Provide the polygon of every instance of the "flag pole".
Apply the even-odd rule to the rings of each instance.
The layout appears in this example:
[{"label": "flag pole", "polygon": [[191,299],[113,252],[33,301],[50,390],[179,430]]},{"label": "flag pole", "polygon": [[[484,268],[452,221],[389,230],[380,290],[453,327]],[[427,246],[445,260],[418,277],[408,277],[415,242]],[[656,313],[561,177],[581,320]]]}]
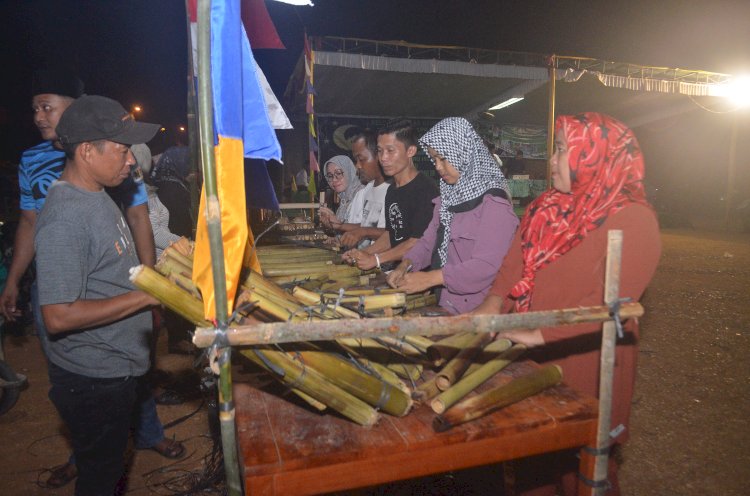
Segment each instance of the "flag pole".
[{"label": "flag pole", "polygon": [[227,345],[225,335],[228,317],[227,292],[221,226],[221,215],[218,197],[214,148],[213,101],[211,74],[211,34],[210,30],[211,8],[211,0],[198,0],[197,13],[198,41],[198,109],[200,144],[205,193],[207,231],[208,231],[216,310],[217,342],[224,343],[217,351],[220,370],[219,379],[219,412],[225,471],[229,496],[238,496],[242,494],[235,430],[235,410],[232,392],[231,363],[231,347]]},{"label": "flag pole", "polygon": [[186,13],[187,33],[188,66],[187,77],[187,108],[188,140],[191,176],[188,182],[190,189],[190,217],[193,222],[193,239],[195,234],[201,188],[199,170],[201,162],[200,159],[200,151],[197,116],[197,99],[195,83],[195,69],[194,64],[191,25],[189,10],[189,5],[190,0],[185,0]]}]

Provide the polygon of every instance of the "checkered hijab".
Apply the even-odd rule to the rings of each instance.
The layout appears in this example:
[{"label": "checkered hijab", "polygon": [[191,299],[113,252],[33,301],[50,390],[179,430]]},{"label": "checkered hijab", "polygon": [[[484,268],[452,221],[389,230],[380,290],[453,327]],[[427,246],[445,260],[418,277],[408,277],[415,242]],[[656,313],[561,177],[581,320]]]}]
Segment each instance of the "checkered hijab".
[{"label": "checkered hijab", "polygon": [[419,142],[426,154],[429,146],[449,161],[461,173],[455,185],[450,185],[440,180],[441,205],[440,210],[440,230],[438,234],[436,255],[433,259],[433,266],[443,267],[447,260],[447,249],[450,236],[451,222],[455,213],[469,211],[479,205],[486,194],[510,198],[507,182],[494,159],[480,137],[465,118],[451,117],[440,121],[421,137]]}]

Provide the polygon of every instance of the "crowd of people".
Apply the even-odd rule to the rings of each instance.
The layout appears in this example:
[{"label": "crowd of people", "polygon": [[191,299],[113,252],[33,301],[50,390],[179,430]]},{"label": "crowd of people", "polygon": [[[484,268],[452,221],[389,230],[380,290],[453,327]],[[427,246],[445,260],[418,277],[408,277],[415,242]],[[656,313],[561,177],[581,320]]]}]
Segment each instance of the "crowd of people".
[{"label": "crowd of people", "polygon": [[[320,208],[320,222],[336,234],[336,242],[347,248],[342,259],[364,270],[376,268],[388,272],[386,283],[409,294],[432,290],[439,294],[439,305],[449,314],[522,312],[594,305],[602,303],[607,231],[620,228],[624,234],[620,295],[638,300],[652,277],[660,254],[658,224],[643,189],[644,163],[636,137],[623,123],[602,114],[587,113],[556,118],[554,151],[550,158],[553,186],[530,204],[519,224],[502,169],[468,120],[456,117],[444,118],[419,138],[409,120],[393,120],[375,132],[366,129],[351,140],[351,158],[342,154],[326,160],[323,174],[339,199],[337,209]],[[181,443],[165,438],[145,376],[149,368],[153,309],[159,302],[131,286],[127,270],[136,264],[154,265],[157,254],[180,236],[189,235],[194,224],[189,208],[187,149],[170,149],[155,162],[147,145],[159,126],[137,121],[118,103],[105,97],[84,95],[78,79],[46,74],[35,79],[32,106],[42,143],[24,152],[20,166],[21,214],[8,281],[0,297],[0,309],[7,320],[17,317],[18,283],[33,259],[39,276],[34,288],[34,309],[38,332],[48,360],[51,399],[70,431],[74,455],[47,483],[60,486],[77,477],[76,494],[110,494],[123,472],[123,455],[130,428],[136,424],[136,447],[153,449],[172,459],[185,453]],[[560,364],[566,383],[591,395],[598,395],[599,324],[507,332],[503,336],[532,348],[533,360]],[[517,466],[519,494],[573,494],[576,459],[571,451],[526,460]],[[626,440],[638,342],[637,321],[629,320],[617,345],[612,422],[619,434],[612,441],[613,447]],[[420,149],[429,157],[439,178],[437,183],[415,168],[414,158]],[[173,314],[169,327],[178,329],[169,347],[185,340],[187,328]],[[618,494],[616,463],[610,465],[611,494]]]}]

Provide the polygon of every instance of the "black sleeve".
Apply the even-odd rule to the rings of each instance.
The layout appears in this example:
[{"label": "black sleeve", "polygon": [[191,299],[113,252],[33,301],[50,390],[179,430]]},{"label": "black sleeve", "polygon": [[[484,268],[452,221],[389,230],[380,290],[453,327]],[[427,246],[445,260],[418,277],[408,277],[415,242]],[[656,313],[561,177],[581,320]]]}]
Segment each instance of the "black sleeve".
[{"label": "black sleeve", "polygon": [[409,223],[409,238],[421,238],[429,224],[432,218],[434,207],[432,200],[439,195],[439,191],[434,181],[420,173],[420,182],[419,187],[415,192],[412,217]]}]

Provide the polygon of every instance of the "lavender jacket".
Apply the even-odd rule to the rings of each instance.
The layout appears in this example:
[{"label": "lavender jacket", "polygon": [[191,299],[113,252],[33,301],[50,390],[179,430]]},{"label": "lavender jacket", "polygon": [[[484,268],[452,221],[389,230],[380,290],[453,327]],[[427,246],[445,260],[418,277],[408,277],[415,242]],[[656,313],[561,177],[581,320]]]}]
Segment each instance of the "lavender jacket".
[{"label": "lavender jacket", "polygon": [[[465,313],[474,309],[483,301],[493,282],[514,236],[519,221],[508,200],[487,194],[480,205],[470,211],[454,214],[447,253],[447,261],[443,269],[444,285],[442,289],[439,305],[453,314]],[[430,267],[439,225],[440,196],[432,201],[435,205],[432,219],[422,237],[404,256],[412,261],[414,271]]]}]

